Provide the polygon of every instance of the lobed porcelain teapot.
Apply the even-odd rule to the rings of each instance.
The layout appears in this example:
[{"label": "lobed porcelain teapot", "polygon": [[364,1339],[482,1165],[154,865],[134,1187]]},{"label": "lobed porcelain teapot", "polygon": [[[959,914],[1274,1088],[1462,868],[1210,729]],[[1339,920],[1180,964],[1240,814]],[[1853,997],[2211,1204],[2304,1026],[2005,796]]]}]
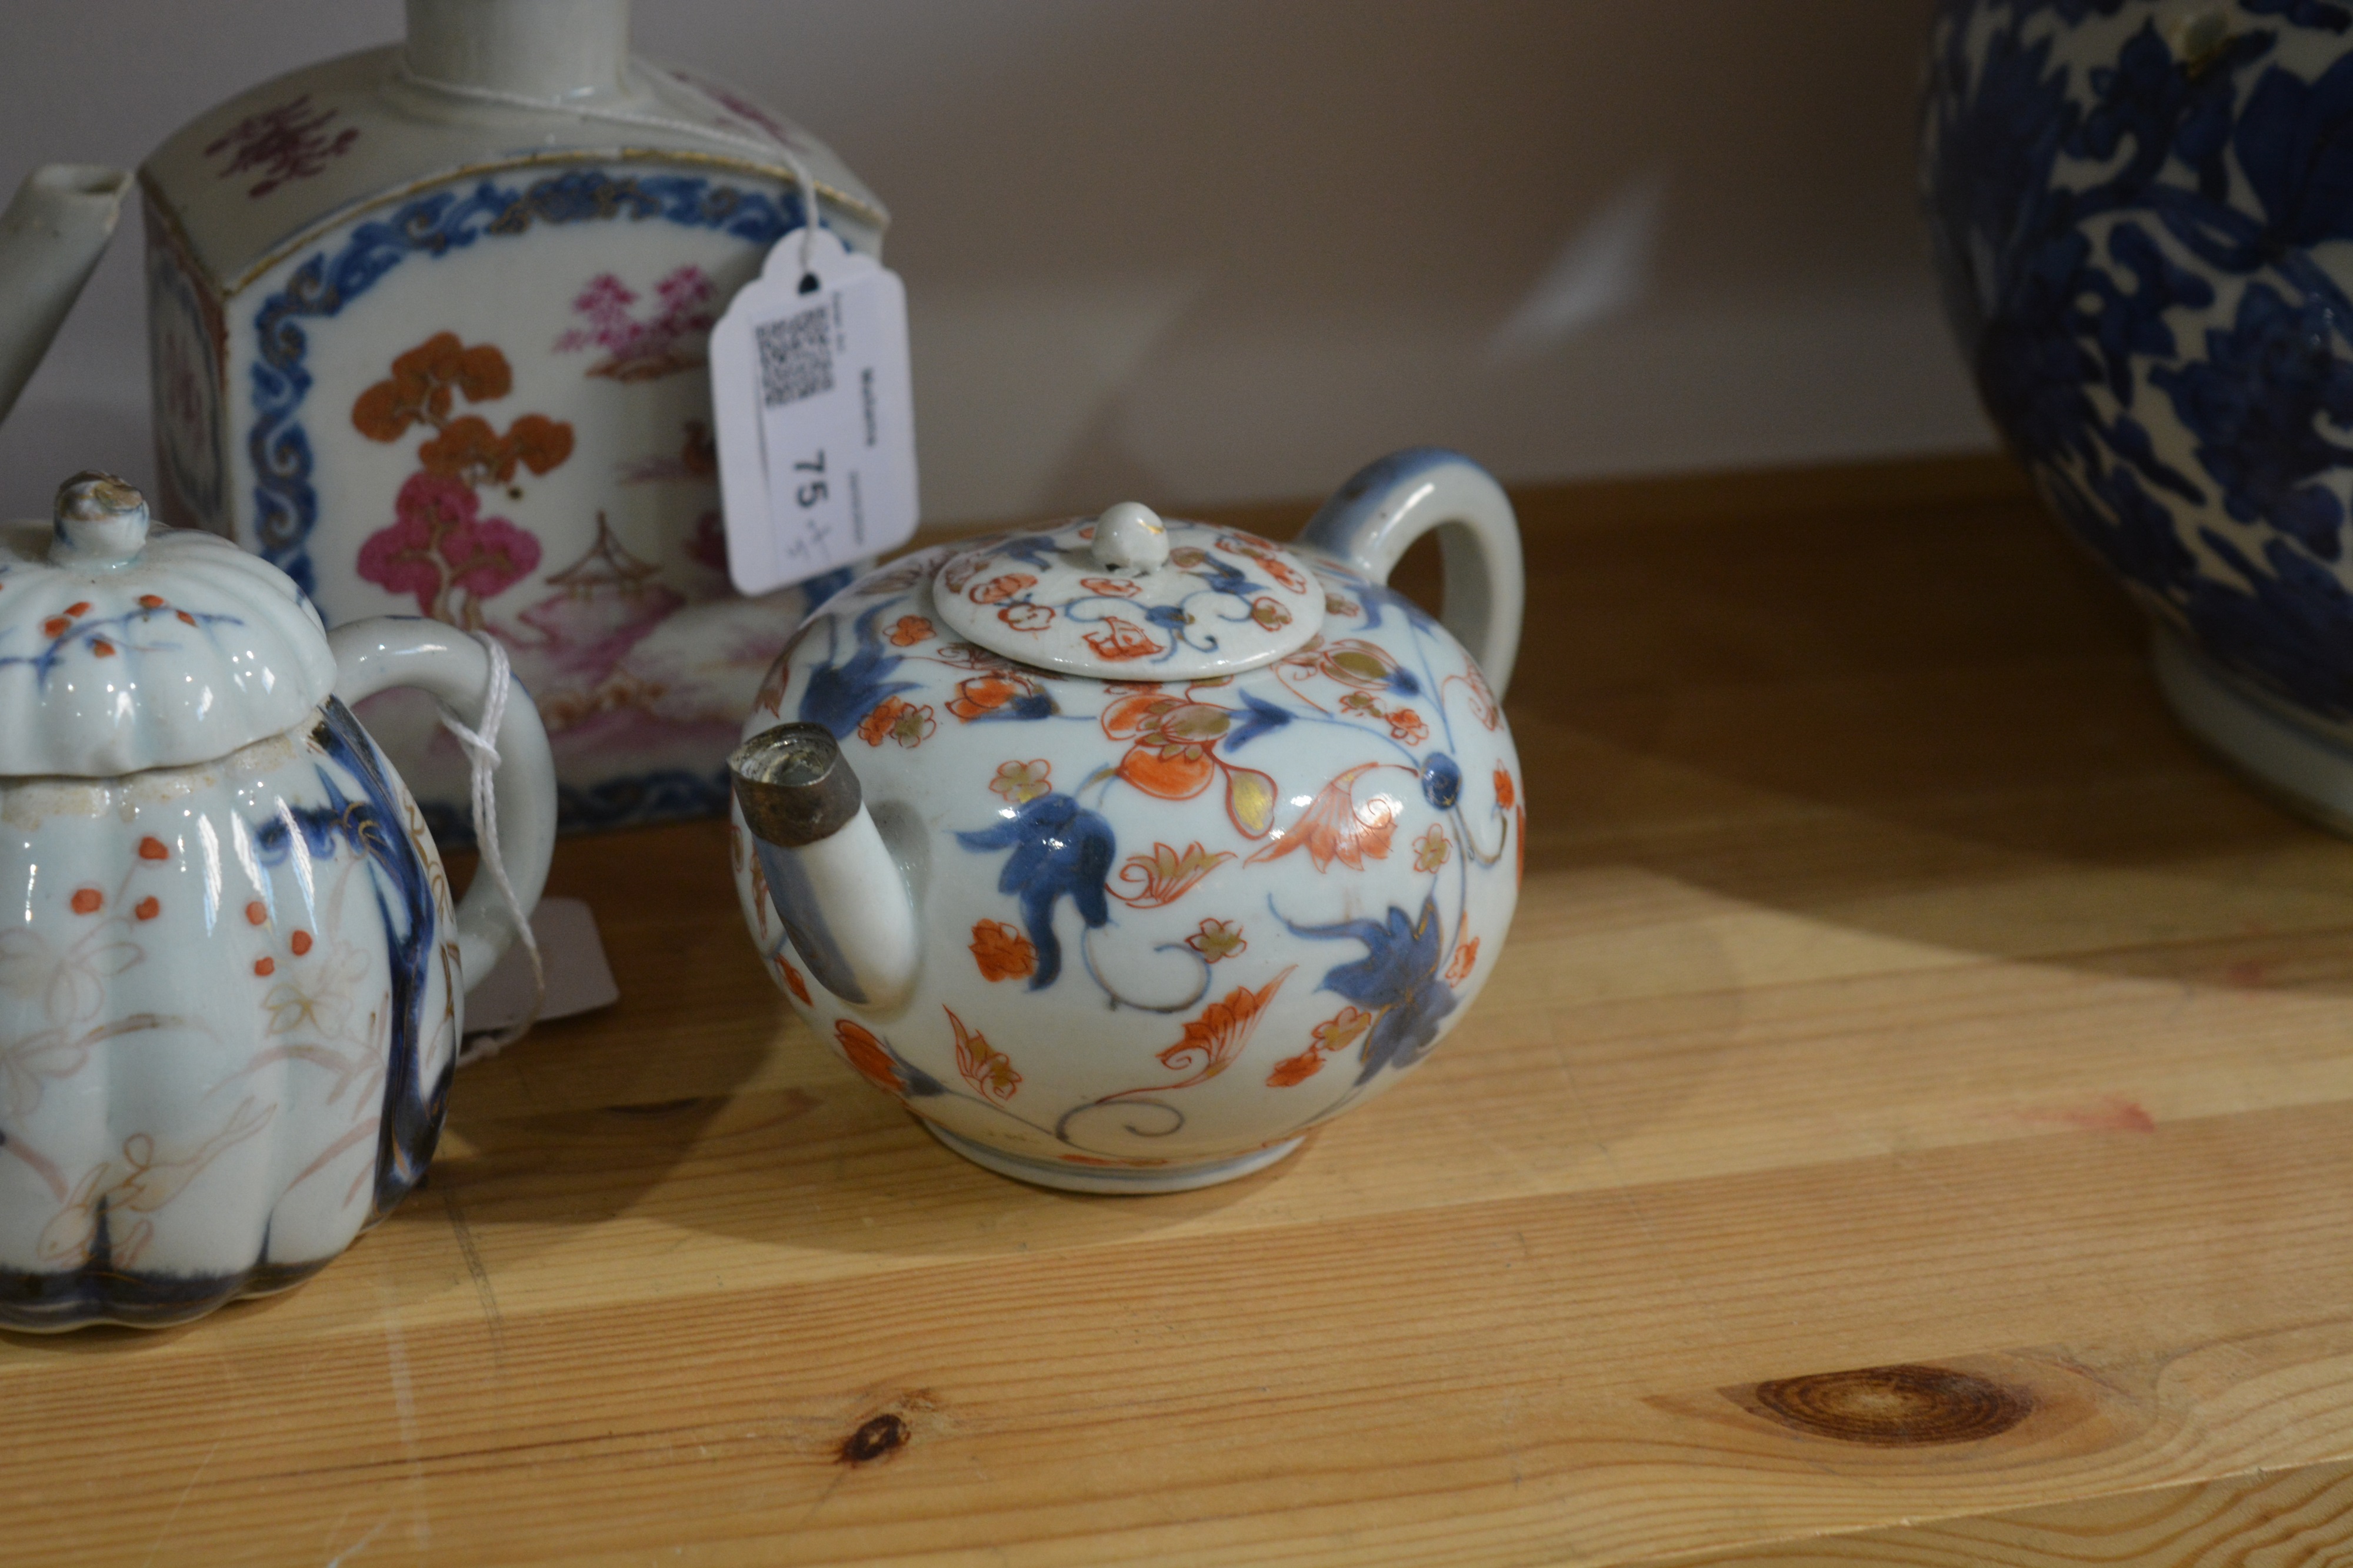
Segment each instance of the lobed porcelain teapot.
[{"label": "lobed porcelain teapot", "polygon": [[[1312,1126],[1389,1088],[1458,1022],[1493,970],[1515,904],[1525,839],[1522,780],[1498,701],[1516,652],[1525,588],[1514,517],[1493,479],[1456,454],[1419,448],[1378,461],[1349,480],[1290,550],[1230,528],[1161,519],[1134,502],[1057,527],[936,547],[869,573],[812,615],[772,668],[732,762],[735,883],[751,932],[793,1005],[857,1072],[902,1101],[947,1146],[996,1172],[1050,1186],[1092,1192],[1166,1192],[1230,1180],[1282,1158]],[[1439,527],[1448,579],[1442,626],[1384,583],[1409,543]]]},{"label": "lobed porcelain teapot", "polygon": [[[117,479],[85,472],[61,487],[53,522],[0,526],[0,1327],[55,1331],[96,1322],[164,1325],[302,1280],[390,1210],[423,1173],[440,1129],[469,975],[479,978],[515,935],[514,921],[486,878],[452,911],[443,869],[416,803],[345,704],[398,685],[423,688],[480,724],[491,661],[474,640],[423,619],[377,619],[327,632],[284,574],[212,534],[151,528],[144,499]],[[536,710],[516,688],[498,729],[497,817],[521,907],[535,903],[553,851],[554,771]]]}]

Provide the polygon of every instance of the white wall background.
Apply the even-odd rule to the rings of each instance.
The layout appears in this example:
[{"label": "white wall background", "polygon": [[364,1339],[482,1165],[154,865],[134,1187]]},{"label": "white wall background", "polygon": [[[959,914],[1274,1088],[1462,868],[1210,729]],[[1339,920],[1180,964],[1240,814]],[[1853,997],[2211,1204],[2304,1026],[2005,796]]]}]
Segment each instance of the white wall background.
[{"label": "white wall background", "polygon": [[[926,517],[941,521],[1088,509],[1128,494],[1166,505],[1316,495],[1382,449],[1419,441],[1459,446],[1513,480],[1788,463],[1983,447],[1991,443],[1937,317],[1911,187],[1912,95],[1928,0],[638,0],[638,47],[733,79],[828,139],[894,210],[888,256],[909,284]],[[0,182],[57,158],[132,163],[179,122],[231,90],[318,58],[396,38],[398,0],[0,0]],[[0,507],[38,514],[58,478],[86,465],[150,473],[134,216],[0,440]]]}]

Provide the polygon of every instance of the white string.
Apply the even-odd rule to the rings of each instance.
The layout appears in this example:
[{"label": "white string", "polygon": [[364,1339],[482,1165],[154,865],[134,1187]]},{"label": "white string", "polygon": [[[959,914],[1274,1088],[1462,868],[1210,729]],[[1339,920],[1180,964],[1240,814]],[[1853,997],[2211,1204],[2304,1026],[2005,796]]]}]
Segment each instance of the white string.
[{"label": "white string", "polygon": [[470,633],[486,649],[491,669],[480,731],[470,728],[444,704],[439,719],[468,754],[470,765],[470,805],[480,858],[480,871],[490,876],[516,927],[517,936],[530,960],[533,974],[533,1002],[523,1018],[512,1026],[462,1042],[455,1064],[464,1068],[494,1056],[530,1032],[545,1002],[546,979],[543,958],[527,912],[522,910],[503,862],[500,844],[492,777],[501,759],[494,740],[500,731],[512,682],[509,659],[504,647],[487,632]]},{"label": "white string", "polygon": [[[767,134],[751,135],[729,132],[706,124],[633,110],[565,101],[485,87],[437,80],[414,75],[404,60],[397,68],[396,77],[407,87],[451,97],[570,115],[580,119],[657,130],[721,142],[786,165],[796,178],[803,205],[801,271],[808,274],[815,234],[821,221],[817,185],[805,162],[786,143]],[[709,108],[739,125],[754,125],[748,118],[703,94],[697,94]]]}]

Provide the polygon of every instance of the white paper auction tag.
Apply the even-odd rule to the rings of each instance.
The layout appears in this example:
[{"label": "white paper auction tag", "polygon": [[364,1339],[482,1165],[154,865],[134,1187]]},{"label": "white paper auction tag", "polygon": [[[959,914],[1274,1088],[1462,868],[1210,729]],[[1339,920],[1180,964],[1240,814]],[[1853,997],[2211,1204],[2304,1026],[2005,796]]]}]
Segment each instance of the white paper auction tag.
[{"label": "white paper auction tag", "polygon": [[711,335],[709,353],[730,577],[739,592],[754,596],[817,575],[905,542],[914,531],[918,507],[904,289],[898,277],[821,228],[813,238],[797,228],[773,246],[760,277],[740,289]]}]

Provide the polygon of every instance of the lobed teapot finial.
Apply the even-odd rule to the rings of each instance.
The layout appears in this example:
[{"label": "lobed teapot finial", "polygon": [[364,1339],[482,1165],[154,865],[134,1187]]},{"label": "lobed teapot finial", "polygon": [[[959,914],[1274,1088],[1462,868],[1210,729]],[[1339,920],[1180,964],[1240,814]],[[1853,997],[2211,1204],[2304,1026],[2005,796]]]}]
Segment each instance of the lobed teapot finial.
[{"label": "lobed teapot finial", "polygon": [[152,521],[148,503],[137,489],[117,477],[97,470],[83,470],[60,485],[55,504],[52,537],[47,558],[52,563],[84,568],[119,563],[137,558],[144,547]]}]

